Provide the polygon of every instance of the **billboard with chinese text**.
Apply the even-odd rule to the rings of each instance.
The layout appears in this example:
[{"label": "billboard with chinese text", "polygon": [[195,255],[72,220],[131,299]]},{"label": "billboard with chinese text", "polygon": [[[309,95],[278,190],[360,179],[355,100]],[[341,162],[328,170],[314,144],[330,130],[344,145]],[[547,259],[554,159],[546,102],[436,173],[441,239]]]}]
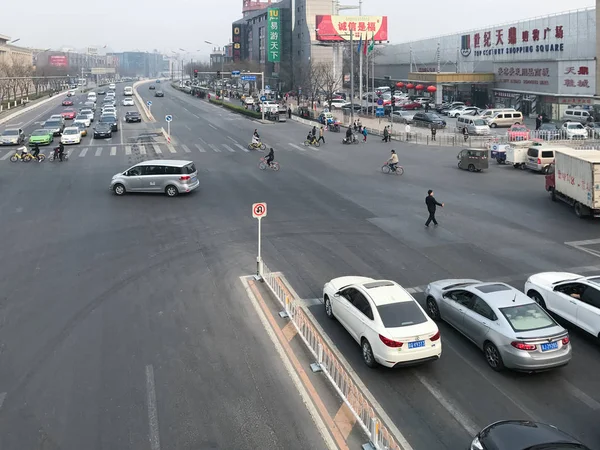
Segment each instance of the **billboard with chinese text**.
[{"label": "billboard with chinese text", "polygon": [[316,15],[316,39],[320,41],[346,41],[350,40],[350,33],[354,32],[353,39],[357,41],[362,37],[363,41],[374,39],[379,42],[388,40],[387,16],[351,16],[329,15]]},{"label": "billboard with chinese text", "polygon": [[269,8],[267,18],[267,42],[268,50],[267,48],[268,60],[270,62],[280,62],[281,58],[281,45],[280,22],[280,10],[277,8]]},{"label": "billboard with chinese text", "polygon": [[238,24],[232,24],[232,58],[235,63],[244,59],[243,52],[243,41],[242,36],[243,30],[242,25]]},{"label": "billboard with chinese text", "polygon": [[59,67],[67,67],[68,65],[68,59],[66,55],[49,55],[48,59],[48,63],[50,66]]}]

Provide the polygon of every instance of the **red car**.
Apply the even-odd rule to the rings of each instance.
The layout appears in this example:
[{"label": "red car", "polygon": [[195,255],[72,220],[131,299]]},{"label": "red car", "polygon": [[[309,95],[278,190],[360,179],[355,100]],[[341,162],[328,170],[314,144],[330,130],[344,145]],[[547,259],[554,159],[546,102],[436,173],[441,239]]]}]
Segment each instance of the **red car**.
[{"label": "red car", "polygon": [[72,109],[65,109],[61,114],[64,119],[66,119],[73,120],[76,116],[76,111]]},{"label": "red car", "polygon": [[421,103],[415,102],[412,102],[404,104],[401,107],[401,109],[406,110],[414,110],[423,108],[423,106]]},{"label": "red car", "polygon": [[71,106],[73,105],[73,101],[67,98],[68,99],[63,100],[62,105],[63,106]]},{"label": "red car", "polygon": [[516,124],[511,126],[508,132],[508,137],[509,141],[524,141],[530,139],[530,130],[525,126],[520,124]]}]

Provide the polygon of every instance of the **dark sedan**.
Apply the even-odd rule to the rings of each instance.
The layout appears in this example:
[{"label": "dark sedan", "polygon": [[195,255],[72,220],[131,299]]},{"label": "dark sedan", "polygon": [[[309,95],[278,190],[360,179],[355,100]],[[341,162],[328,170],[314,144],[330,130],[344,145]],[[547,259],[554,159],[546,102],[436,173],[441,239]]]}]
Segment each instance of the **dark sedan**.
[{"label": "dark sedan", "polygon": [[591,122],[586,124],[586,129],[587,127],[589,137],[592,139],[599,139],[600,137],[600,122]]},{"label": "dark sedan", "polygon": [[164,97],[164,93],[162,91],[158,90],[155,93],[155,97]]},{"label": "dark sedan", "polygon": [[549,140],[560,139],[561,135],[561,132],[557,125],[553,123],[543,123],[537,131],[537,134],[540,139]]},{"label": "dark sedan", "polygon": [[522,420],[507,420],[494,423],[488,426],[478,433],[473,440],[470,447],[471,450],[517,450],[546,449],[565,450],[569,449],[576,450],[591,450],[571,436],[553,426],[541,423]]},{"label": "dark sedan", "polygon": [[100,95],[105,95],[106,93],[107,92],[103,89],[101,89],[97,91],[97,94]]},{"label": "dark sedan", "polygon": [[101,138],[111,138],[112,136],[112,127],[110,123],[107,123],[99,122],[94,129],[94,139]]},{"label": "dark sedan", "polygon": [[132,122],[141,122],[141,116],[139,112],[135,111],[127,111],[125,115],[125,120],[127,123]]},{"label": "dark sedan", "polygon": [[155,85],[150,85],[149,88],[149,90],[155,90],[156,89]]},{"label": "dark sedan", "polygon": [[102,115],[99,121],[99,123],[105,123],[110,125],[112,129],[112,131],[118,131],[118,120],[116,115],[108,114],[104,115]]},{"label": "dark sedan", "polygon": [[446,121],[441,118],[441,117],[434,113],[417,112],[413,117],[413,121],[416,126],[421,126],[423,127],[440,129],[446,127]]}]

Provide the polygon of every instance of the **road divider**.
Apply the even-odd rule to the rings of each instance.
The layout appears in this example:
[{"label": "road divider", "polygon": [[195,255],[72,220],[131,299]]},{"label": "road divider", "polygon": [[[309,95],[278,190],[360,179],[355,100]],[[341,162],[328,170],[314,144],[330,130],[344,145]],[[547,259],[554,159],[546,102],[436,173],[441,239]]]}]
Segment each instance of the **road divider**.
[{"label": "road divider", "polygon": [[149,83],[151,80],[141,80],[143,81],[138,81],[133,84],[133,89],[134,95],[138,103],[138,107],[142,112],[148,122],[155,122],[155,120],[149,109],[137,90],[137,87],[145,83]]},{"label": "road divider", "polygon": [[260,277],[274,296],[284,308],[279,314],[282,318],[288,318],[316,361],[311,366],[312,372],[322,372],[340,396],[370,440],[366,445],[375,450],[413,450],[409,444],[382,409],[355,373],[349,368],[348,364],[330,341],[303,302],[287,284],[280,273],[272,272],[263,261],[260,265]]}]

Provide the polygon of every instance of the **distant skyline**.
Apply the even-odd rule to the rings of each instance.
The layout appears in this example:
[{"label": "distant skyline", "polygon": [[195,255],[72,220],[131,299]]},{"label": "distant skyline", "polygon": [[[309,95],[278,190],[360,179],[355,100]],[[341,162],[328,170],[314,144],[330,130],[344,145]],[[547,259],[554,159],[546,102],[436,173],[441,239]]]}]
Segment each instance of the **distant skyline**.
[{"label": "distant skyline", "polygon": [[[192,58],[207,60],[213,46],[204,42],[213,42],[215,47],[221,47],[228,43],[231,37],[231,23],[242,16],[242,0],[222,0],[204,5],[188,0],[170,0],[167,4],[150,0],[127,0],[125,10],[124,1],[104,0],[100,7],[91,3],[89,11],[85,8],[48,8],[47,2],[42,0],[27,0],[27,7],[18,2],[5,2],[2,6],[2,21],[0,25],[0,34],[19,40],[15,45],[42,49],[50,47],[57,50],[65,47],[81,49],[95,47],[109,52],[157,50],[165,55],[173,55],[177,52],[187,59]],[[595,0],[570,0],[568,5],[562,0],[546,0],[542,2],[524,2],[520,0],[503,0],[500,4],[483,0],[461,0],[459,9],[455,3],[438,0],[429,1],[426,11],[414,3],[410,4],[383,0],[363,0],[363,15],[388,15],[390,44],[421,39],[509,22],[595,6]],[[23,19],[26,15],[27,26],[23,27]],[[330,6],[332,0],[321,0]],[[357,11],[347,11],[346,14],[357,14]],[[349,4],[359,2],[350,0]],[[481,6],[487,3],[489,7]]]}]

